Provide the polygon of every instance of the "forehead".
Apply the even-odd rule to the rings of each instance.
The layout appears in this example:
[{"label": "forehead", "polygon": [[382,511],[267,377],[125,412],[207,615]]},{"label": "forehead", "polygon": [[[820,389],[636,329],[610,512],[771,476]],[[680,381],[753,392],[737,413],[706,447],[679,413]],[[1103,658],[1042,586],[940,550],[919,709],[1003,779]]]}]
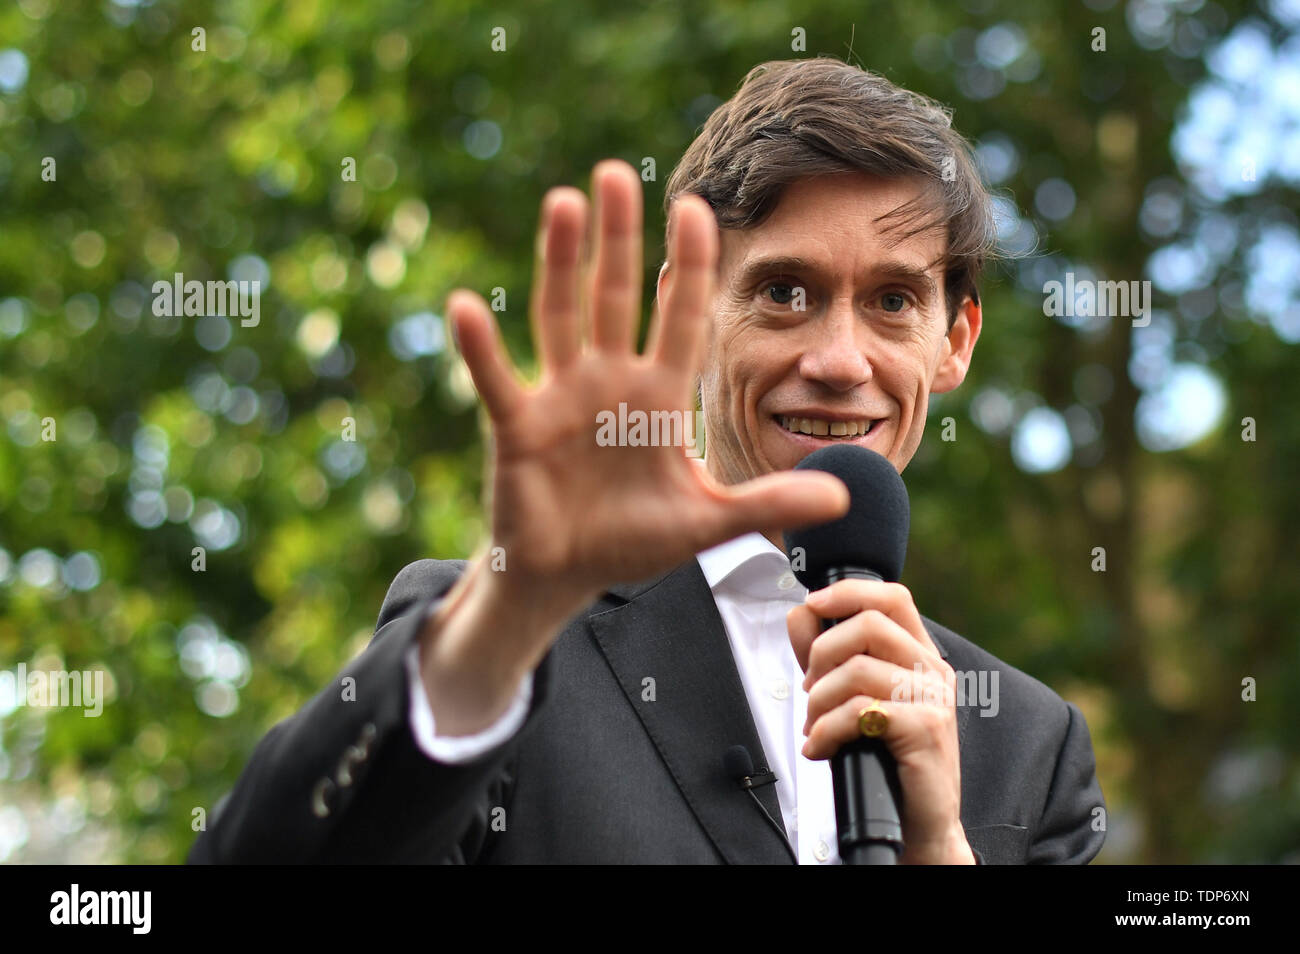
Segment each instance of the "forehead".
[{"label": "forehead", "polygon": [[[946,239],[943,229],[930,229],[903,238],[928,211],[925,183],[917,179],[885,179],[857,171],[798,180],[785,188],[774,211],[758,226],[742,230],[722,230],[720,265],[722,275],[736,274],[749,263],[771,258],[792,258],[813,262],[828,273],[869,273],[884,260],[929,272],[937,283],[941,279]],[[902,216],[894,214],[911,204],[911,211]]]}]

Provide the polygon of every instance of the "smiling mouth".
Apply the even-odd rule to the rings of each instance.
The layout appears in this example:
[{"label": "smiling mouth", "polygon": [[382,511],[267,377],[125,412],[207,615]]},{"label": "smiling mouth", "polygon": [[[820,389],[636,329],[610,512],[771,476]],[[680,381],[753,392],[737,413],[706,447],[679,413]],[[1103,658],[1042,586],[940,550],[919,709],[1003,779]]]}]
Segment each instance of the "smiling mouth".
[{"label": "smiling mouth", "polygon": [[880,423],[880,419],[864,419],[853,421],[831,421],[823,419],[778,415],[774,415],[773,420],[790,433],[806,435],[831,440],[845,440],[850,441],[868,434]]}]

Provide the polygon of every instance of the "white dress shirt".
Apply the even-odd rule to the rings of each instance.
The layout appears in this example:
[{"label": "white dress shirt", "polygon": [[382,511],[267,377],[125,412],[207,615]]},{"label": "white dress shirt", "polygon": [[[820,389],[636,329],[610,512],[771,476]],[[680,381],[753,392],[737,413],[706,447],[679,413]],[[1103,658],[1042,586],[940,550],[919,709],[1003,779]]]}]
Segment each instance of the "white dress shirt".
[{"label": "white dress shirt", "polygon": [[[830,762],[808,760],[800,753],[809,697],[801,687],[804,675],[795,656],[786,630],[786,613],[805,599],[807,591],[795,578],[785,554],[759,533],[750,533],[696,555],[713,594],[728,637],[764,752],[752,753],[757,761],[765,754],[775,775],[785,829],[800,864],[839,864]],[[511,705],[498,721],[476,736],[439,737],[419,670],[418,642],[407,653],[411,727],[419,748],[433,760],[453,764],[473,760],[510,738],[524,723],[532,695],[532,673],[523,679]]]}]

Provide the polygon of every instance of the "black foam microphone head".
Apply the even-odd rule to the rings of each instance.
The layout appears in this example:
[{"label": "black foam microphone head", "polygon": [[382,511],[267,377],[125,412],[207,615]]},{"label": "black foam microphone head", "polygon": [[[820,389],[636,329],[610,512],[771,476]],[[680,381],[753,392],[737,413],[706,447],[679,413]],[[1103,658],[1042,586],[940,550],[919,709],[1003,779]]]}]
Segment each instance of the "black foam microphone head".
[{"label": "black foam microphone head", "polygon": [[755,774],[752,757],[746,747],[742,745],[733,745],[727,749],[723,757],[724,770],[730,779],[740,780]]},{"label": "black foam microphone head", "polygon": [[827,585],[827,572],[833,569],[853,568],[875,571],[884,581],[897,582],[902,573],[909,530],[910,504],[902,479],[889,461],[874,451],[856,445],[844,444],[825,447],[808,455],[796,466],[796,470],[816,469],[833,474],[846,484],[850,495],[850,506],[845,516],[829,523],[786,532],[783,537],[797,577],[810,591]]}]

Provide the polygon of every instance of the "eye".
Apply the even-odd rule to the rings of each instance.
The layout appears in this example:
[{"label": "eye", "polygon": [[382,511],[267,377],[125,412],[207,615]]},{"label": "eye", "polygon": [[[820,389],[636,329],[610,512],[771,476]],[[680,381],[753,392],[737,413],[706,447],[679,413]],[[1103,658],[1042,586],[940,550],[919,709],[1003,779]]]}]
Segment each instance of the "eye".
[{"label": "eye", "polygon": [[908,303],[907,297],[903,294],[898,292],[887,292],[881,296],[881,303],[883,310],[891,312],[899,312],[903,310],[907,307]]},{"label": "eye", "polygon": [[795,294],[795,287],[791,284],[783,282],[777,282],[767,286],[766,293],[768,297],[774,304],[787,305],[793,301]]}]

